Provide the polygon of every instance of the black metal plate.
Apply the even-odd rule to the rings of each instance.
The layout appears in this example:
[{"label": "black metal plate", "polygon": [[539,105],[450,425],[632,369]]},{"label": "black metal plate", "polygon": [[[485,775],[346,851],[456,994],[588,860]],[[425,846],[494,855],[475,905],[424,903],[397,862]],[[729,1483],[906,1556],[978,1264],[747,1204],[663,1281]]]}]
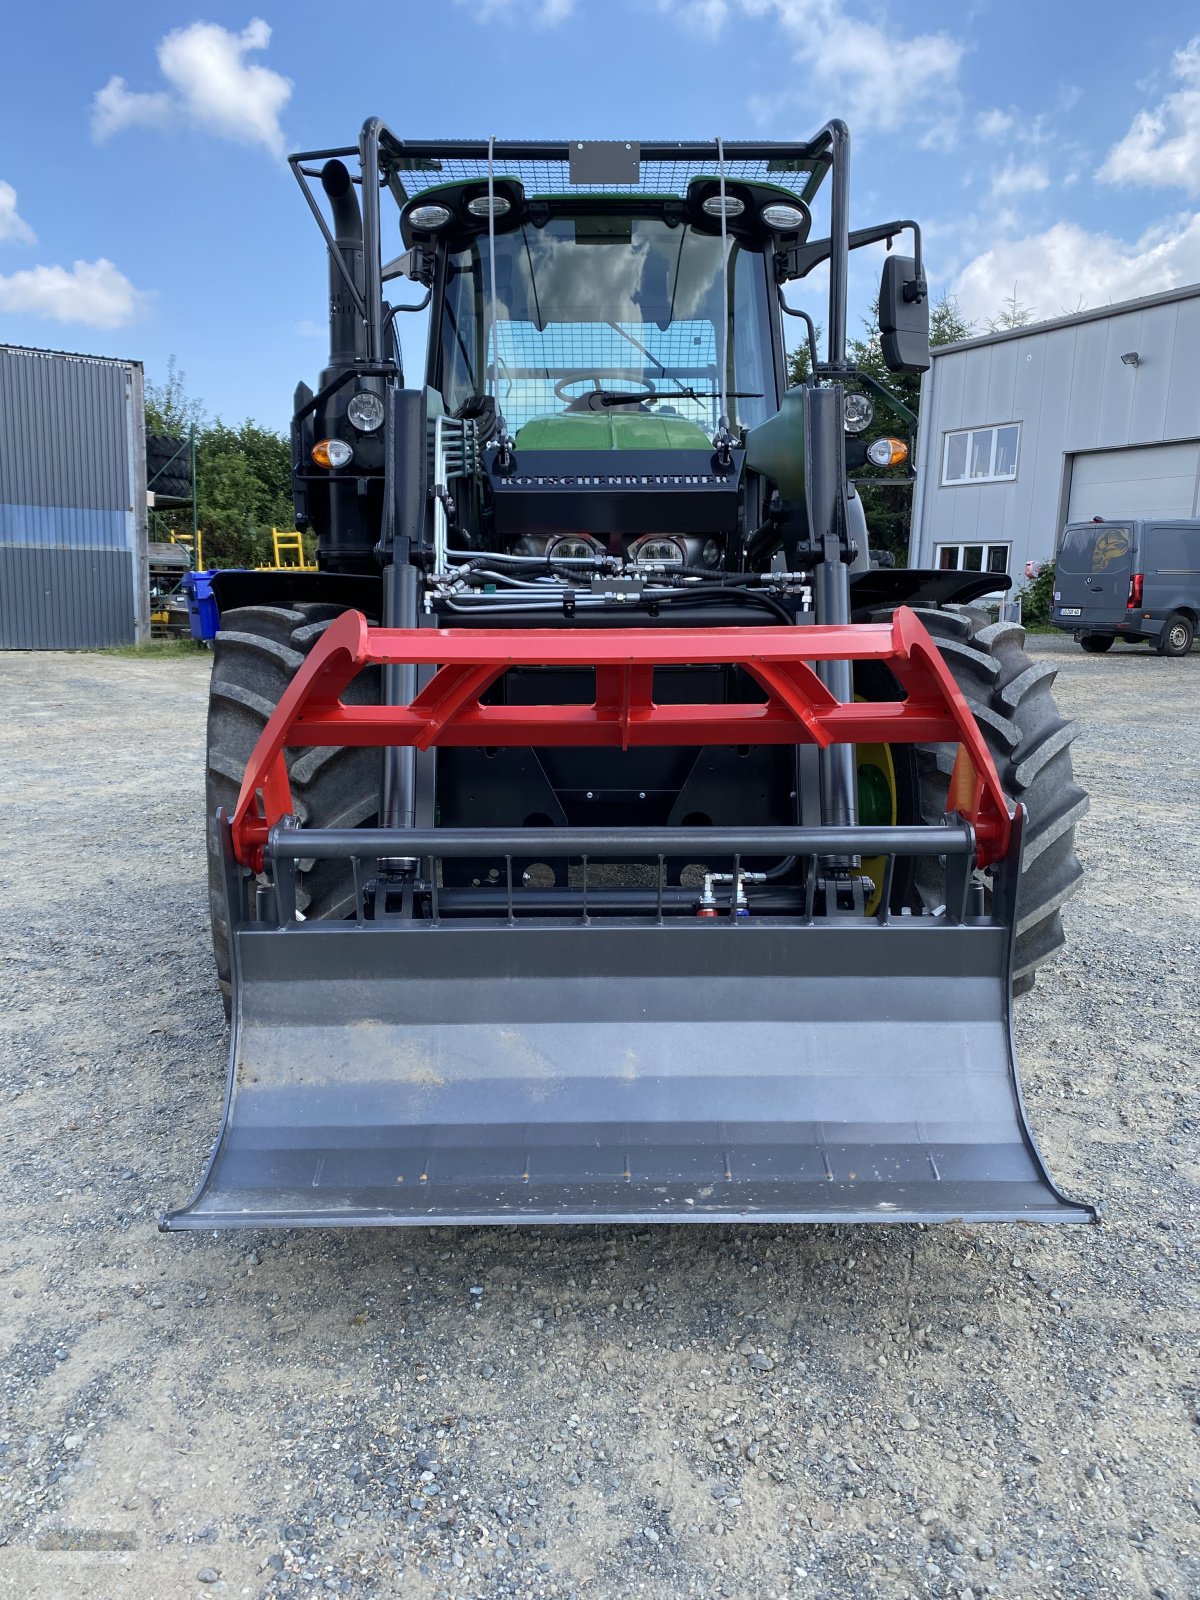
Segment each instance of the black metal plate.
[{"label": "black metal plate", "polygon": [[192,1204],[164,1219],[166,1228],[515,1222],[678,1221],[1092,1220],[1091,1208],[1066,1201],[1049,1179],[1024,1120],[1008,1024],[1006,931],[923,920],[808,925],[748,922],[367,926],[310,924],[279,931],[247,926],[236,934],[236,1006],[226,1118],[210,1167]]}]

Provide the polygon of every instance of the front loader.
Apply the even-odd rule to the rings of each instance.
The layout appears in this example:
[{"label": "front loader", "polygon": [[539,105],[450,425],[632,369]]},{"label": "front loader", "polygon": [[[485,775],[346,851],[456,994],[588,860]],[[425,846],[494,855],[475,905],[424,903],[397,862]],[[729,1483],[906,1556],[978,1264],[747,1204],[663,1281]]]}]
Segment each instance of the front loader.
[{"label": "front loader", "polygon": [[[208,820],[214,948],[232,1027],[223,1124],[191,1203],[163,1218],[166,1228],[622,1221],[1090,1221],[1095,1213],[1055,1188],[1021,1106],[1010,1005],[1063,940],[1059,909],[1079,879],[1074,826],[1087,800],[1071,777],[1071,729],[1053,706],[1052,671],[1025,656],[1021,630],[970,605],[1005,581],[991,574],[893,570],[873,562],[856,486],[868,467],[903,457],[890,438],[864,444],[872,389],[846,359],[847,276],[851,249],[888,242],[879,303],[884,356],[894,372],[928,365],[928,308],[917,226],[904,220],[850,232],[848,132],[835,120],[804,144],[412,142],[369,120],[357,146],[291,157],[329,252],[330,358],[316,388],[298,387],[292,426],[297,524],[317,535],[318,571],[228,573],[214,579],[220,614],[209,717]],[[824,352],[808,314],[791,311],[783,292],[819,268],[828,278]],[[425,375],[406,383],[398,330],[416,312],[427,316]],[[783,313],[806,322],[809,375],[787,388]],[[398,206],[401,251],[384,248],[382,208]]]}]

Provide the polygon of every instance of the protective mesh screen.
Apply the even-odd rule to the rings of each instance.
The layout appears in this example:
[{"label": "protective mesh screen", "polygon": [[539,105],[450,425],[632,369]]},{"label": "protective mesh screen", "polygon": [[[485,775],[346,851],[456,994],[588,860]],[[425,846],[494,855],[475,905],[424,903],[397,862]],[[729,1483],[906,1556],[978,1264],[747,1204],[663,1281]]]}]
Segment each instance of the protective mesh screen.
[{"label": "protective mesh screen", "polygon": [[[639,183],[573,185],[568,162],[497,155],[495,162],[495,178],[508,177],[521,182],[527,198],[592,194],[685,196],[691,182],[698,177],[718,175],[715,142],[711,159],[643,159],[640,164]],[[433,186],[450,182],[487,181],[487,158],[446,155],[421,170],[396,170],[396,178],[410,198]],[[725,175],[728,182],[761,182],[802,195],[811,177],[811,166],[795,171],[790,160],[747,159],[726,154]]]}]

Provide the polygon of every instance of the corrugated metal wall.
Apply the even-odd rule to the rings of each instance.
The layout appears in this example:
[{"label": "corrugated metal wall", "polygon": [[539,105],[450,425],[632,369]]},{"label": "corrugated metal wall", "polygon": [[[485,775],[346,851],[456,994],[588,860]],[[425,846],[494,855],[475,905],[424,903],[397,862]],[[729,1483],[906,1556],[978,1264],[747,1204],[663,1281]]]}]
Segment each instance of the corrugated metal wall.
[{"label": "corrugated metal wall", "polygon": [[126,643],[146,635],[148,599],[145,592],[145,486],[141,367],[139,363],[0,346],[0,649],[85,648]]},{"label": "corrugated metal wall", "polygon": [[[993,341],[986,339],[936,356],[923,385],[920,456],[919,535],[914,564],[933,565],[938,542],[995,541],[1011,544],[1010,571],[1019,579],[1026,560],[1050,558],[1068,506],[1072,460],[1077,453],[1200,439],[1200,291],[1190,287],[1161,302],[1120,307]],[[948,431],[1012,422],[1021,423],[1016,477],[1009,482],[942,486],[943,442]],[[1121,356],[1137,351],[1138,365],[1123,363]]]}]

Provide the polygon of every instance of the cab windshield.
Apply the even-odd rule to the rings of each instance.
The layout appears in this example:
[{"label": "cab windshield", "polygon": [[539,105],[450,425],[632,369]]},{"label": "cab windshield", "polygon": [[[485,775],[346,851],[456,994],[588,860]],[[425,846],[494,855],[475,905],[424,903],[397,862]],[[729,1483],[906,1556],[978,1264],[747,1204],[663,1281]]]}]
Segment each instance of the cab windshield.
[{"label": "cab windshield", "polygon": [[[450,410],[490,391],[494,341],[499,407],[513,435],[529,420],[573,409],[646,410],[693,421],[711,436],[719,418],[722,299],[721,237],[658,218],[605,215],[553,217],[541,228],[529,222],[495,237],[498,329],[490,326],[490,278],[486,235],[449,256],[432,375]],[[730,238],[728,407],[732,424],[754,425],[778,410],[763,253]]]}]

